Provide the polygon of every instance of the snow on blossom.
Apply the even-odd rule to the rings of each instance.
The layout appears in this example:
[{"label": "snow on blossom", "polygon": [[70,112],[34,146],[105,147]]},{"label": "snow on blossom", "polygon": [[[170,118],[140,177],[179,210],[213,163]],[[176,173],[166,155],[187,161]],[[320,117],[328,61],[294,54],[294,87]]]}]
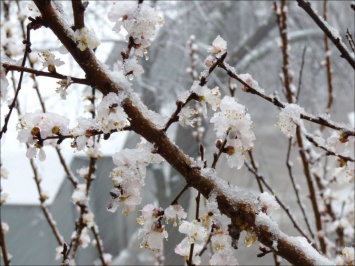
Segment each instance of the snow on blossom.
[{"label": "snow on blossom", "polygon": [[216,58],[211,55],[208,55],[204,61],[205,66],[207,67],[211,67],[215,59]]},{"label": "snow on blossom", "polygon": [[258,84],[258,82],[254,80],[250,74],[246,73],[247,74],[240,74],[238,75],[240,79],[241,79],[247,84],[251,87],[255,89],[259,87]]},{"label": "snow on blossom", "polygon": [[206,240],[207,240],[207,230],[201,223],[196,220],[195,220],[191,222],[186,221],[182,221],[182,222],[179,227],[179,232],[184,233],[182,234],[187,234],[189,243],[191,244],[197,242],[202,242]]},{"label": "snow on blossom", "polygon": [[69,119],[65,117],[58,114],[48,112],[46,113],[27,113],[19,118],[19,122],[19,126],[18,124],[19,131],[17,139],[21,142],[32,144],[33,136],[39,136],[43,139],[54,134],[58,135],[59,134],[63,135],[68,133]]},{"label": "snow on blossom", "polygon": [[85,51],[88,48],[92,50],[96,49],[99,45],[100,43],[99,39],[96,36],[94,31],[89,29],[85,27],[78,29],[74,32],[74,37],[77,42],[77,46],[81,51]]},{"label": "snow on blossom", "polygon": [[[90,244],[90,240],[89,231],[87,227],[84,227],[81,233],[79,240],[79,245],[83,248],[85,249]],[[77,233],[75,232],[74,232],[75,234]]]},{"label": "snow on blossom", "polygon": [[296,131],[296,127],[300,122],[300,114],[304,112],[303,108],[296,104],[286,104],[284,109],[280,112],[277,123],[276,125],[280,128],[281,132],[285,134],[288,137],[292,137],[294,136]]},{"label": "snow on blossom", "polygon": [[52,52],[48,51],[44,51],[39,54],[43,61],[42,64],[43,64],[43,68],[47,68],[49,72],[55,72],[56,70],[56,66],[58,67],[65,64],[64,63],[64,62],[59,59],[56,59],[54,54]]},{"label": "snow on blossom", "polygon": [[227,43],[219,34],[213,42],[212,41],[212,46],[208,47],[207,50],[210,53],[216,56],[219,56],[225,53],[227,49]]},{"label": "snow on blossom", "polygon": [[209,89],[206,85],[202,87],[199,85],[199,81],[194,81],[190,91],[198,95],[199,99],[198,99],[201,104],[202,104],[203,110],[203,114],[206,115],[207,113],[206,103],[208,103],[214,111],[216,111],[220,104],[220,92],[218,87],[217,87],[213,89]]},{"label": "snow on blossom", "polygon": [[152,250],[158,250],[162,249],[163,239],[168,239],[168,234],[163,225],[161,225],[161,219],[164,213],[161,208],[156,208],[151,204],[147,204],[141,211],[142,215],[137,218],[137,222],[144,227],[139,229],[138,235],[142,240],[141,247],[148,248]]},{"label": "snow on blossom", "polygon": [[173,204],[175,205],[170,205],[169,207],[165,209],[164,213],[167,222],[169,221],[173,221],[173,226],[177,226],[177,224],[176,220],[180,221],[179,222],[183,219],[186,219],[187,215],[182,206],[178,204]]},{"label": "snow on blossom", "polygon": [[197,112],[193,109],[192,109],[188,106],[184,106],[179,113],[179,124],[182,126],[184,126],[188,125],[192,127],[194,127],[194,125],[196,121],[196,119],[192,119],[190,120],[189,118],[195,115],[196,115]]},{"label": "snow on blossom", "polygon": [[124,127],[127,123],[128,117],[121,106],[121,101],[119,97],[116,93],[111,92],[104,97],[100,103],[97,108],[97,112],[96,121],[98,130],[102,130],[104,133],[108,133],[112,130],[119,130]]},{"label": "snow on blossom", "polygon": [[91,136],[90,132],[95,129],[96,125],[95,120],[92,118],[79,117],[77,126],[72,130],[71,131],[72,135],[76,137],[72,144],[72,147],[76,147],[78,151],[84,150],[83,149],[87,146],[91,146],[89,142],[89,140]]},{"label": "snow on blossom", "polygon": [[163,18],[152,8],[149,5],[143,4],[138,5],[136,2],[131,2],[121,1],[123,2],[114,3],[108,14],[108,19],[112,22],[116,22],[112,30],[119,33],[121,29],[121,25],[127,32],[126,39],[133,38],[135,51],[136,55],[142,57],[146,52],[146,48],[150,46],[149,39],[155,36],[157,26],[163,24]]},{"label": "snow on blossom", "polygon": [[94,226],[94,214],[92,212],[88,212],[88,213],[83,214],[83,223],[86,224],[87,227],[90,228]]},{"label": "snow on blossom", "polygon": [[347,265],[354,265],[355,260],[354,253],[354,247],[345,247],[341,252],[341,256],[344,261]]},{"label": "snow on blossom", "polygon": [[55,249],[55,255],[56,253],[55,258],[55,260],[58,260],[63,258],[63,253],[62,255],[63,250],[63,246],[57,246]]},{"label": "snow on blossom", "polygon": [[143,139],[142,139],[135,149],[125,149],[113,155],[113,161],[117,167],[111,171],[110,176],[116,189],[113,195],[112,201],[108,207],[108,210],[113,212],[116,211],[118,205],[121,205],[123,215],[130,215],[141,201],[141,192],[143,188],[146,171],[146,166],[151,163],[159,163],[163,160],[160,155],[152,153],[154,146]]},{"label": "snow on blossom", "polygon": [[338,131],[333,131],[332,135],[327,139],[326,143],[326,147],[330,150],[336,153],[336,154],[340,154],[344,156],[354,156],[353,153],[354,155],[353,149],[349,148],[349,146],[351,147],[351,144],[349,145],[349,141],[351,143],[351,140],[348,139],[343,137],[343,133],[342,133]]},{"label": "snow on blossom", "polygon": [[232,250],[220,250],[222,251],[218,251],[213,254],[209,262],[209,265],[238,265],[238,261],[237,260],[233,255],[233,254]]},{"label": "snow on blossom", "polygon": [[55,90],[60,96],[62,100],[66,100],[67,93],[67,89],[72,83],[71,77],[69,76],[68,75],[66,79],[63,79],[57,82],[57,83],[61,86],[55,89],[57,90]]},{"label": "snow on blossom", "polygon": [[52,113],[27,113],[20,117],[18,127],[18,134],[17,138],[20,142],[30,144],[34,144],[34,146],[29,148],[26,153],[27,158],[33,158],[38,155],[39,160],[43,162],[46,158],[46,155],[42,147],[51,143],[48,141],[42,141],[39,139],[44,139],[54,134],[56,135],[68,133],[68,129],[69,121],[66,117],[56,114]]},{"label": "snow on blossom", "polygon": [[[183,257],[186,262],[189,259],[190,253],[191,244],[188,237],[186,237],[177,245],[176,246],[174,250],[175,253]],[[195,265],[200,265],[201,263],[201,259],[199,255],[199,254],[203,248],[204,244],[202,243],[194,243],[194,247],[192,259],[192,263]]]},{"label": "snow on blossom", "polygon": [[245,151],[250,150],[253,146],[253,141],[255,140],[255,136],[252,130],[252,122],[250,116],[246,111],[246,107],[236,102],[234,98],[229,96],[225,96],[222,100],[220,106],[221,111],[214,114],[214,115],[209,122],[214,123],[214,129],[216,132],[217,138],[225,138],[227,133],[227,151],[228,165],[233,168],[234,167],[241,168],[244,163],[244,155]]},{"label": "snow on blossom", "polygon": [[86,184],[79,184],[75,190],[74,191],[71,198],[74,204],[80,205],[82,204],[86,204],[88,199],[87,200],[86,189]]},{"label": "snow on blossom", "polygon": [[206,207],[204,213],[206,214],[202,214],[200,218],[202,225],[206,228],[210,228],[212,224],[220,230],[227,232],[228,230],[228,225],[231,224],[231,219],[228,217],[222,214],[221,213],[218,207],[218,203],[216,197],[217,197],[217,193],[216,192],[212,192],[209,196],[209,197],[206,203]]},{"label": "snow on blossom", "polygon": [[128,79],[132,80],[133,78],[138,76],[144,73],[144,70],[142,66],[138,64],[138,60],[135,56],[134,58],[128,59],[124,62],[124,64],[120,61],[115,62],[113,66],[113,70],[116,71],[122,71],[125,76],[127,76]]}]

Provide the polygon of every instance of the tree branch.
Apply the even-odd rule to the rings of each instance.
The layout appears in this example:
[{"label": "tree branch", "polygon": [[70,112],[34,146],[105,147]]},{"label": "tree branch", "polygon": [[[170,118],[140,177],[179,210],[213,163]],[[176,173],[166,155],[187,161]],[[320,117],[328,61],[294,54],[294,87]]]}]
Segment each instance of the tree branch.
[{"label": "tree branch", "polygon": [[299,6],[305,10],[307,14],[311,17],[318,26],[328,37],[334,44],[340,52],[341,53],[341,57],[345,59],[351,65],[354,70],[355,68],[355,61],[353,57],[350,54],[343,42],[341,42],[340,37],[341,36],[335,36],[330,29],[324,22],[314,11],[311,6],[311,4],[307,1],[301,0],[297,0]]},{"label": "tree branch", "polygon": [[[174,144],[170,140],[163,131],[156,126],[146,115],[145,109],[140,105],[142,104],[136,96],[130,95],[129,90],[124,93],[129,96],[122,102],[122,106],[131,120],[131,126],[134,131],[145,138],[148,141],[155,144],[160,155],[185,178],[186,182],[199,191],[207,199],[212,191],[216,192],[218,205],[222,213],[231,218],[234,225],[241,230],[248,230],[257,232],[260,242],[269,247],[271,247],[273,243],[275,233],[271,233],[270,229],[267,223],[262,223],[256,224],[255,220],[258,213],[258,206],[255,205],[256,200],[256,196],[250,193],[250,198],[246,199],[235,196],[247,193],[236,187],[232,187],[227,183],[213,175],[207,175],[203,169],[197,169],[191,159],[187,156]],[[70,28],[58,15],[49,2],[40,0],[34,0],[44,19],[52,30],[82,68],[92,85],[98,89],[105,95],[110,92],[123,93],[123,88],[113,81],[108,72],[105,71],[91,50],[87,49],[82,53],[76,46]],[[311,265],[323,262],[324,263],[332,264],[333,263],[316,252],[309,252],[311,245],[301,245],[298,238],[291,238],[277,229],[278,239],[278,250],[276,254],[284,258],[293,264]]]}]

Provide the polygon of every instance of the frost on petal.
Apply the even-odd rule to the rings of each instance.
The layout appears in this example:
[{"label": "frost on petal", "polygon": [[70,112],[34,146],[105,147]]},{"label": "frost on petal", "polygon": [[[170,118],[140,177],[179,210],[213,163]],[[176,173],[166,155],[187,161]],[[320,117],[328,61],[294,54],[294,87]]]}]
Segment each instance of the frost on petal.
[{"label": "frost on petal", "polygon": [[[189,259],[191,243],[189,242],[188,237],[186,237],[175,247],[174,251],[175,253],[181,256],[186,260],[188,260]],[[195,243],[194,246],[192,263],[196,265],[200,265],[201,261],[199,254],[203,248],[204,245],[199,243]]]},{"label": "frost on petal", "polygon": [[88,48],[92,50],[96,49],[99,46],[100,42],[98,38],[96,37],[95,32],[91,30],[91,31],[87,28],[85,27],[83,28],[75,30],[74,37],[77,42],[77,46],[81,51],[85,51]]},{"label": "frost on petal", "polygon": [[192,243],[198,242],[202,242],[206,240],[207,238],[207,229],[201,225],[201,223],[195,220],[192,222],[182,221],[182,222],[179,227],[179,232],[186,234],[187,234],[189,242]]},{"label": "frost on petal", "polygon": [[354,253],[354,247],[345,247],[341,252],[341,256],[344,261],[347,265],[354,265],[355,260]]},{"label": "frost on petal", "polygon": [[36,157],[37,151],[38,150],[34,147],[31,147],[27,150],[26,155],[29,159],[35,158],[33,157]]},{"label": "frost on petal", "polygon": [[209,265],[238,265],[238,263],[237,259],[233,256],[233,252],[230,250],[223,250],[214,253],[209,262]]},{"label": "frost on petal", "polygon": [[184,106],[186,107],[182,108],[179,114],[179,123],[181,126],[185,126],[188,125],[192,127],[194,126],[196,120],[194,119],[189,119],[190,117],[195,115],[196,113],[196,111],[195,110],[190,108],[189,106]]},{"label": "frost on petal", "polygon": [[175,204],[176,205],[171,205],[167,208],[165,209],[164,214],[168,222],[169,220],[174,222],[173,226],[177,226],[176,219],[176,218],[180,221],[181,219],[185,219],[187,217],[187,213],[186,213],[181,205]]},{"label": "frost on petal", "polygon": [[215,55],[220,55],[226,52],[227,47],[227,43],[219,34],[214,41],[213,40],[212,46],[208,47],[207,51],[212,54]]},{"label": "frost on petal", "polygon": [[254,80],[250,74],[246,73],[247,74],[239,74],[239,77],[246,83],[251,87],[253,88],[257,88],[258,86],[258,82]]},{"label": "frost on petal", "polygon": [[285,108],[280,112],[278,122],[277,120],[277,125],[280,129],[286,136],[291,137],[295,135],[296,127],[300,122],[300,114],[305,110],[296,104],[286,104]]}]

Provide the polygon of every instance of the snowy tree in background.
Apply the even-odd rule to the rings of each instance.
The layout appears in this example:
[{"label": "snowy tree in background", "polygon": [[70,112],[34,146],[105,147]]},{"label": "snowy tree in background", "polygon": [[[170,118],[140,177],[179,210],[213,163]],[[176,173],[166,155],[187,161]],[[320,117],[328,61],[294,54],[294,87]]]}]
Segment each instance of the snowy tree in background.
[{"label": "snowy tree in background", "polygon": [[[2,145],[16,141],[26,146],[26,156],[30,161],[42,211],[59,247],[53,252],[62,265],[75,265],[78,253],[92,244],[97,250],[99,265],[114,265],[121,261],[105,251],[104,242],[89,203],[97,197],[108,197],[107,211],[130,216],[138,212],[137,245],[153,254],[156,264],[165,265],[166,242],[175,241],[166,230],[170,224],[181,237],[174,245],[174,253],[188,265],[238,265],[240,246],[250,247],[257,242],[259,251],[248,256],[258,257],[261,265],[264,257],[273,256],[275,265],[280,265],[282,258],[294,265],[354,265],[354,123],[348,123],[346,108],[352,108],[355,63],[354,54],[355,45],[351,30],[335,29],[327,21],[327,0],[323,2],[323,15],[317,14],[315,7],[306,1],[297,0],[298,7],[292,2],[292,9],[321,33],[324,48],[317,48],[313,56],[324,56],[315,69],[307,69],[306,47],[291,47],[293,40],[311,38],[315,33],[304,28],[299,32],[290,32],[288,27],[302,23],[296,15],[292,16],[289,3],[284,0],[266,4],[270,9],[250,9],[257,17],[272,17],[255,32],[235,33],[238,23],[208,37],[190,35],[187,39],[186,58],[191,60],[189,67],[177,65],[171,52],[160,62],[159,53],[173,46],[175,35],[182,35],[173,29],[174,24],[189,24],[188,20],[180,22],[180,8],[188,19],[204,17],[213,27],[222,21],[226,23],[241,18],[222,14],[235,3],[163,3],[155,8],[142,0],[104,3],[76,0],[69,2],[34,0],[33,2],[3,1],[1,19],[1,98],[2,104],[1,137]],[[74,231],[69,239],[64,238],[46,203],[50,196],[41,187],[42,178],[36,165],[47,161],[50,148],[55,150],[74,192],[67,202],[78,207]],[[107,177],[112,180],[112,189],[105,195],[91,194],[98,160],[104,156],[101,146],[123,132],[131,132],[140,137],[136,147],[115,150],[112,159],[115,166]],[[168,167],[176,170],[184,185],[169,192],[169,202],[144,202],[141,195],[146,188],[147,172],[154,167],[163,169]],[[283,194],[276,181],[264,176],[276,174],[278,169],[272,167],[273,156],[278,149],[283,149],[282,162],[292,195]],[[90,162],[75,174],[70,171],[61,150],[63,146],[88,156]],[[112,58],[113,64],[105,64],[99,53],[106,37],[115,35],[111,41],[121,43],[120,58]],[[7,239],[11,238],[11,226],[2,215],[0,232],[1,254],[5,265],[10,265],[12,257],[6,246]],[[351,102],[342,103],[339,122],[331,116],[337,102],[339,84],[348,87],[346,100]],[[21,101],[21,93],[33,86],[38,102],[34,111]],[[166,104],[154,111],[142,99],[147,89]],[[151,75],[154,61],[173,71],[164,84],[158,74]],[[247,174],[255,179],[255,187],[238,186],[233,178]],[[181,205],[181,198],[189,189],[196,192],[194,208]],[[258,47],[254,39],[266,37],[273,24],[277,45],[265,41]],[[179,143],[191,141],[200,155],[194,156],[179,148]],[[312,97],[308,95],[312,90],[323,91],[314,99],[319,101],[316,111],[308,105]],[[275,54],[254,72],[248,66],[258,66],[271,48]],[[37,45],[38,38],[56,47],[56,53]],[[5,163],[1,168],[1,179],[12,179]],[[262,137],[271,130],[280,146]],[[354,16],[355,6],[349,3],[332,4],[354,9],[345,11]],[[162,92],[169,82],[179,87],[174,92]],[[294,64],[293,51],[302,54],[300,64]],[[52,105],[53,98],[65,107],[57,111]],[[71,98],[77,102],[76,110],[69,114]],[[1,205],[5,204],[9,195],[1,190]],[[170,30],[173,37],[169,42],[161,40]],[[247,9],[255,4],[245,2],[237,5]],[[189,80],[180,81],[179,67]],[[43,97],[43,90],[52,90],[52,97]],[[176,127],[184,128],[181,135],[173,135]],[[296,234],[290,235],[286,227],[294,226]],[[285,228],[279,217],[281,212],[288,224]],[[319,82],[317,75],[321,71],[325,81]],[[294,203],[290,208],[287,202],[291,196]],[[294,166],[292,152],[297,154]],[[259,165],[257,158],[266,161]],[[256,48],[248,52],[246,46]],[[264,121],[272,125],[266,129]],[[276,80],[270,81],[270,76],[276,76]],[[60,70],[70,63],[66,71]],[[192,11],[200,14],[186,15]],[[308,83],[302,82],[303,74]],[[55,80],[54,85],[45,81]],[[265,102],[267,107],[258,107]],[[260,149],[267,155],[262,157]]]}]

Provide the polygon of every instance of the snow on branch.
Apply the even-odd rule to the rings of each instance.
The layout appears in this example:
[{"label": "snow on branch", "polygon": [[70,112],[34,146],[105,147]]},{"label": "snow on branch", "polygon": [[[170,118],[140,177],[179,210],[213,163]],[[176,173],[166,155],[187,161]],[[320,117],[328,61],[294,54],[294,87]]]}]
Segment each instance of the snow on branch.
[{"label": "snow on branch", "polygon": [[307,1],[301,0],[297,0],[299,6],[304,9],[307,13],[315,22],[318,26],[328,37],[334,44],[340,52],[342,57],[355,69],[355,65],[354,54],[351,55],[350,53],[343,42],[341,41],[341,37],[337,31],[329,26],[325,20],[318,16],[314,10],[312,8],[311,4]]}]

